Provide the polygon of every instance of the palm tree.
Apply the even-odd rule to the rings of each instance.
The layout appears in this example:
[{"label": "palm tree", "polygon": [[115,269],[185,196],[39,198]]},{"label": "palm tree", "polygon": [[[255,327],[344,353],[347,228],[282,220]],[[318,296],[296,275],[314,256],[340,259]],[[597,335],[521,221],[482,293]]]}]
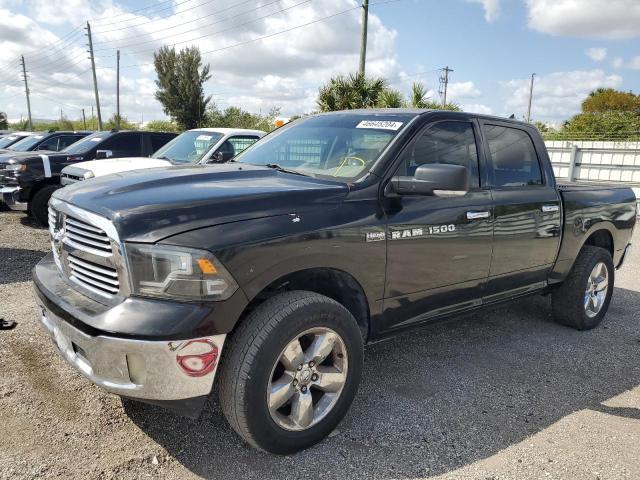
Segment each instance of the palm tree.
[{"label": "palm tree", "polygon": [[386,89],[379,95],[377,105],[380,108],[403,108],[406,104],[405,100],[402,94],[399,90],[390,89]]},{"label": "palm tree", "polygon": [[328,84],[320,88],[318,98],[316,102],[320,110],[324,112],[329,111],[363,108],[370,108],[376,106],[380,95],[387,87],[387,83],[386,79],[380,77],[374,78],[369,78],[359,73],[346,76],[340,75],[331,79]]}]

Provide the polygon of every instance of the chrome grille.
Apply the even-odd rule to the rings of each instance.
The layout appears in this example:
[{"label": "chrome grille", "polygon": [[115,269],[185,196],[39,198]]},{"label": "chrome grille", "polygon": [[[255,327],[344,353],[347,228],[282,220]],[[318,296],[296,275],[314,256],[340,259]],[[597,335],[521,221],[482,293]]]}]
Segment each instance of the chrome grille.
[{"label": "chrome grille", "polygon": [[71,242],[80,248],[89,249],[95,249],[110,255],[112,252],[111,241],[104,231],[87,223],[72,217],[66,215],[64,222],[65,237],[69,244]]},{"label": "chrome grille", "polygon": [[119,282],[117,272],[115,268],[107,267],[84,260],[71,254],[67,257],[71,275],[76,281],[87,284],[91,287],[103,292],[113,295],[117,294],[119,290]]},{"label": "chrome grille", "polygon": [[119,255],[117,244],[105,231],[113,227],[108,221],[88,212],[59,203],[49,207],[49,228],[52,239],[52,246],[54,259],[62,276],[76,285],[88,296],[112,300],[121,293],[120,276],[116,254]]}]

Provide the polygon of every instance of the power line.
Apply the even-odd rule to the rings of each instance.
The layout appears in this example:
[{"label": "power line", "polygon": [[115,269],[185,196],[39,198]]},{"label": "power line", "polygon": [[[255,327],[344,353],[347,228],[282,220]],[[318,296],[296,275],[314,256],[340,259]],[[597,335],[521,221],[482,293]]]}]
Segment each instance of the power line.
[{"label": "power line", "polygon": [[[205,38],[214,36],[231,31],[255,22],[292,9],[311,2],[313,0],[304,0],[300,2],[290,6],[268,14],[231,27],[214,32],[202,35],[198,37],[171,43],[174,46],[193,42]],[[179,34],[175,34],[145,42],[138,42],[134,45],[162,41],[175,36],[182,35],[191,31],[200,30],[197,28]],[[155,48],[130,51],[130,55],[154,51],[157,49]],[[121,48],[125,48],[134,44],[120,46]]]},{"label": "power line", "polygon": [[[231,45],[212,50],[201,52],[202,55],[215,53],[246,45],[270,38],[302,28],[324,21],[329,20],[344,14],[355,10],[361,8],[359,5],[324,17],[276,32],[258,37]],[[143,63],[123,66],[120,68],[131,68],[143,66],[150,66],[154,65],[153,61],[148,63]]]}]

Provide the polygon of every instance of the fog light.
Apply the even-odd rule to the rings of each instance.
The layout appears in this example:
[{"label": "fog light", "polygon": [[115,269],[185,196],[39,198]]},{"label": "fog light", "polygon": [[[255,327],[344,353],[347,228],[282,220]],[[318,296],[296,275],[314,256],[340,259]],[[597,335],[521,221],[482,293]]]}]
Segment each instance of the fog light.
[{"label": "fog light", "polygon": [[129,375],[131,382],[137,385],[144,385],[146,380],[146,367],[144,358],[138,354],[127,354],[126,357]]}]

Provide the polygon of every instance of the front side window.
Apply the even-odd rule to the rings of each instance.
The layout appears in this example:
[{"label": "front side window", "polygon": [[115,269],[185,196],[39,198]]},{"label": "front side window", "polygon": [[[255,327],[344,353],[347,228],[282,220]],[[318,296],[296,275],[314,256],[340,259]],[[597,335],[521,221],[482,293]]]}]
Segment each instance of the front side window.
[{"label": "front side window", "polygon": [[515,187],[543,185],[542,175],[536,151],[530,136],[523,130],[495,125],[484,125],[484,130],[490,151],[493,174],[493,184],[497,187]]},{"label": "front side window", "polygon": [[218,132],[202,131],[188,131],[183,133],[176,137],[153,154],[152,158],[169,160],[173,163],[178,164],[195,163],[202,159],[206,154],[224,135]]},{"label": "front side window", "polygon": [[235,136],[229,138],[228,141],[233,148],[234,155],[237,155],[243,151],[257,141],[259,137],[251,136]]},{"label": "front side window", "polygon": [[472,187],[479,187],[479,177],[478,158],[475,135],[472,124],[468,122],[452,121],[442,121],[427,127],[404,155],[404,166],[407,176],[413,176],[418,167],[425,164],[450,164],[464,166],[469,170],[470,183]]},{"label": "front side window", "polygon": [[310,117],[284,126],[259,141],[236,157],[236,161],[257,165],[277,164],[281,167],[306,175],[349,182],[353,181],[365,175],[375,163],[392,140],[414,118],[416,114],[368,114],[342,113]]}]

